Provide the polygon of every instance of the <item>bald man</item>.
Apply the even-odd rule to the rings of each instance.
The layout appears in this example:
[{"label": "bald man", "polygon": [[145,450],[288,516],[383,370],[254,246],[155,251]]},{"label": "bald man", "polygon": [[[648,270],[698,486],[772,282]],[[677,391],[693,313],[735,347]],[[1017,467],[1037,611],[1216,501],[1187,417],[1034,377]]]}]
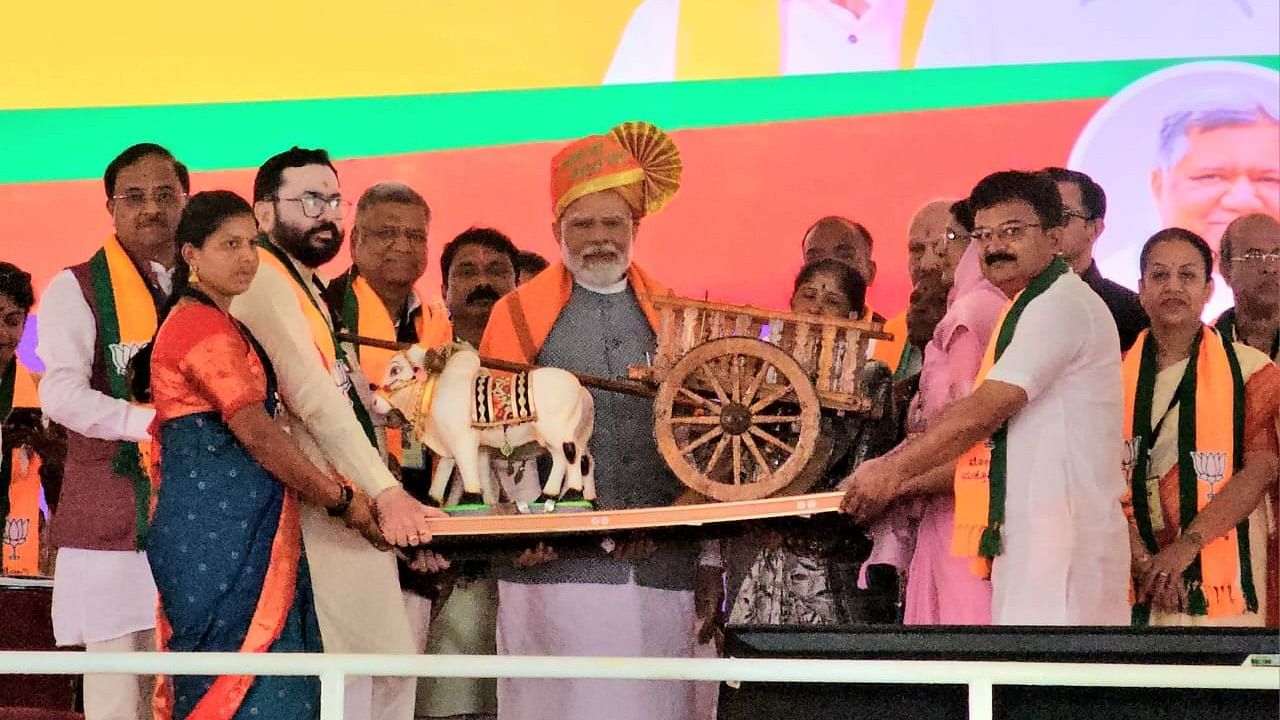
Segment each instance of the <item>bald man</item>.
[{"label": "bald man", "polygon": [[945,297],[956,266],[968,243],[968,232],[950,210],[956,201],[948,199],[936,199],[924,204],[913,214],[908,227],[908,271],[912,286],[910,307],[886,322],[885,329],[895,337],[890,341],[878,341],[872,349],[872,358],[885,363],[900,381],[919,373],[923,363],[923,349],[941,316],[940,312],[927,310],[940,293],[943,300],[941,308],[945,310]]},{"label": "bald man", "polygon": [[1280,221],[1266,214],[1258,213],[1239,217],[1226,227],[1220,243],[1220,272],[1233,293],[1235,305],[1223,313],[1216,322],[1217,329],[1226,338],[1243,342],[1267,354],[1275,361],[1280,355]]},{"label": "bald man", "polygon": [[833,259],[851,266],[860,273],[868,287],[873,283],[876,275],[876,264],[872,258],[873,241],[869,232],[861,223],[840,216],[827,216],[814,223],[806,232],[802,240],[802,251],[806,263],[824,259]]}]

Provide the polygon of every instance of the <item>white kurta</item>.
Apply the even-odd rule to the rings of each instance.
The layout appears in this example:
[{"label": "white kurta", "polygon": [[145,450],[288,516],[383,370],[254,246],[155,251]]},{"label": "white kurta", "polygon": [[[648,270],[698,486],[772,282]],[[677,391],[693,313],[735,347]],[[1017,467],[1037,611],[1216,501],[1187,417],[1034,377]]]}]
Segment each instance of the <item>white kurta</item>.
[{"label": "white kurta", "polygon": [[[673,657],[691,658],[694,648],[695,620],[693,592],[642,587],[632,582],[617,585],[580,583],[532,584],[499,581],[497,648],[501,655]],[[498,718],[509,720],[692,720],[697,710],[696,683],[664,681],[555,679],[498,679]]]},{"label": "white kurta", "polygon": [[[345,396],[324,367],[297,299],[293,281],[263,262],[249,290],[234,299],[231,313],[245,324],[261,344],[273,363],[283,404],[282,418],[305,453],[322,468],[332,467],[372,496],[397,484],[374,447],[367,440]],[[355,531],[328,516],[324,509],[304,502],[302,513],[303,537],[313,583],[317,613],[326,652],[355,653],[414,653],[412,635],[400,588],[393,554],[377,550]],[[305,279],[311,280],[312,270],[295,265]],[[318,290],[308,286],[308,291],[318,296]]]},{"label": "white kurta", "polygon": [[1067,273],[1025,308],[1012,341],[986,378],[1025,389],[1029,403],[1009,422],[1006,521],[1003,531],[1004,552],[995,558],[992,570],[993,625],[1125,625],[1129,624],[1128,585],[1130,559],[1127,524],[1120,501],[1126,487],[1121,469],[1123,401],[1120,348],[1115,323],[1103,301],[1077,275]]},{"label": "white kurta", "polygon": [[[38,340],[37,354],[46,367],[39,386],[43,412],[48,418],[81,435],[106,440],[150,441],[149,428],[155,410],[95,391],[89,385],[97,340],[96,321],[74,275],[68,269],[55,276],[43,295],[37,316]],[[57,559],[52,604],[52,622],[57,645],[77,645],[102,642],[136,632],[154,628],[158,599],[145,552],[92,550],[79,548],[59,548]],[[169,290],[171,273],[162,266],[152,262],[149,268],[161,289]]]}]

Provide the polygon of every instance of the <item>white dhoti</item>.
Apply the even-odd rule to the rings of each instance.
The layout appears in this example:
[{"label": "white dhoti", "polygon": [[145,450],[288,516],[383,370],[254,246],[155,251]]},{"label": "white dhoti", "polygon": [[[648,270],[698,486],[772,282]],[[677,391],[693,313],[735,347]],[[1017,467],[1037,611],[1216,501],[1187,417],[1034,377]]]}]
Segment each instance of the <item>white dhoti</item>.
[{"label": "white dhoti", "polygon": [[[695,628],[694,597],[691,591],[662,590],[633,584],[525,584],[500,581],[496,647],[501,655],[561,656],[692,657]],[[686,720],[695,716],[695,684],[691,682],[563,679],[500,679],[498,683],[498,719],[505,720]]]}]

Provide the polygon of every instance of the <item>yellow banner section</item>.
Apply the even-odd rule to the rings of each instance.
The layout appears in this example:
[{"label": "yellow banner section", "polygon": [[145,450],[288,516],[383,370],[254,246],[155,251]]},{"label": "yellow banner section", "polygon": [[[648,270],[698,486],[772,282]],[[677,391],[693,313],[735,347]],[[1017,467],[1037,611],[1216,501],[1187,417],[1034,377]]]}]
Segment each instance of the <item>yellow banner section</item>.
[{"label": "yellow banner section", "polygon": [[65,3],[19,3],[6,10],[7,39],[0,46],[0,109],[139,105],[349,97],[593,85],[601,83],[623,29],[640,0],[548,0],[537,2],[506,0],[368,0],[336,2],[321,0],[221,0],[201,5],[155,0],[104,3],[93,0],[73,0]]}]

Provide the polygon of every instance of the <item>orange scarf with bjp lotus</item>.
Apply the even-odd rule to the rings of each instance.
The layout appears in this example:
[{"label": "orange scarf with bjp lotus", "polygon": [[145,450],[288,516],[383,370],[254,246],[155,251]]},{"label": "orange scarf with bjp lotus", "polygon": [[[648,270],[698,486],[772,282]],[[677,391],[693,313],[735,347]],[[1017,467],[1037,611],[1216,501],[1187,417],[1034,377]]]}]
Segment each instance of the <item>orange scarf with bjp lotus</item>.
[{"label": "orange scarf with bjp lotus", "polygon": [[[27,447],[14,447],[6,456],[0,459],[0,518],[4,523],[4,536],[6,547],[2,562],[4,573],[9,575],[32,576],[39,575],[40,502],[41,484],[39,475],[42,459]],[[15,357],[7,369],[0,374],[0,421],[4,420],[13,408],[40,408],[35,378]]]},{"label": "orange scarf with bjp lotus", "polygon": [[[982,440],[958,459],[953,480],[955,499],[955,520],[951,551],[952,556],[971,558],[971,571],[976,577],[989,578],[992,559],[1003,552],[1002,527],[1005,513],[1008,425],[1007,421],[987,439]],[[1060,258],[1055,258],[1025,289],[1008,302],[987,348],[974,387],[980,385],[1013,339],[1016,327],[1025,308],[1070,270]]]},{"label": "orange scarf with bjp lotus", "polygon": [[[105,360],[109,396],[132,402],[128,365],[133,356],[152,341],[157,329],[157,314],[156,301],[149,286],[114,234],[90,260],[88,265],[97,308],[99,351]],[[150,444],[120,441],[113,462],[113,472],[130,480],[134,488],[135,511],[135,547],[140,550],[146,548],[151,500],[151,482],[148,474],[151,450]]]},{"label": "orange scarf with bjp lotus", "polygon": [[[1159,428],[1177,432],[1177,470],[1179,491],[1179,528],[1187,528],[1197,514],[1225,487],[1242,464],[1245,415],[1245,393],[1243,373],[1232,344],[1205,326],[1193,344],[1191,355],[1173,398],[1178,408],[1177,428]],[[1159,361],[1155,341],[1148,331],[1142,331],[1122,364],[1125,398],[1125,471],[1129,474],[1134,520],[1143,543],[1152,555],[1159,551],[1153,521],[1148,484],[1151,452],[1156,443],[1153,410],[1167,417],[1165,409],[1152,407]],[[1258,603],[1252,576],[1247,518],[1226,534],[1207,543],[1183,574],[1188,600],[1188,614],[1219,617],[1257,611]],[[1150,612],[1146,606],[1134,606],[1134,623],[1145,624]]]}]

